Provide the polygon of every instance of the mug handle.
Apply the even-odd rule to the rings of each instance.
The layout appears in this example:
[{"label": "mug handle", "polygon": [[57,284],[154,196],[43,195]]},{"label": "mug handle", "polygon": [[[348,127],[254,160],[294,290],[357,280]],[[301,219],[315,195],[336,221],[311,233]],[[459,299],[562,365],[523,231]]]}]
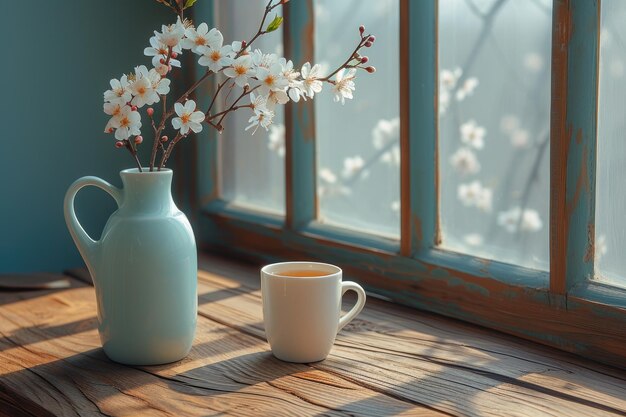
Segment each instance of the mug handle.
[{"label": "mug handle", "polygon": [[342,330],[342,328],[355,318],[362,310],[365,304],[366,299],[366,295],[364,290],[358,283],[347,281],[341,284],[342,297],[347,291],[352,290],[356,292],[358,297],[355,305],[350,311],[340,318],[338,325],[338,332]]}]

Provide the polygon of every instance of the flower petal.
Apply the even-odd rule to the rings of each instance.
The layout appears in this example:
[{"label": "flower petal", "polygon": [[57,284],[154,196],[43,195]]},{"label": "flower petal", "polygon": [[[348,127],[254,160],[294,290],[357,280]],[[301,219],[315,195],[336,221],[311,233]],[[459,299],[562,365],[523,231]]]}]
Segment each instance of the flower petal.
[{"label": "flower petal", "polygon": [[[180,102],[176,102],[174,106],[176,114],[179,116],[182,116],[184,112],[184,108],[182,104]],[[180,119],[179,120],[180,122]]]}]

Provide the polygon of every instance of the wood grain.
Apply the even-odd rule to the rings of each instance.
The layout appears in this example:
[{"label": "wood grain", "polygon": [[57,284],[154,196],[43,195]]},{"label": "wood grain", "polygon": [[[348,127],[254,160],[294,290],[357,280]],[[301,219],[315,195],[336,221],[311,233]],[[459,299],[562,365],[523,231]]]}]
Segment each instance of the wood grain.
[{"label": "wood grain", "polygon": [[240,416],[339,415],[397,415],[438,416],[444,415],[412,402],[395,398],[361,386],[345,378],[305,365],[284,363],[273,357],[264,341],[227,326],[206,318],[200,318],[194,348],[186,359],[169,365],[148,367],[129,367],[113,363],[107,359],[100,347],[96,327],[94,289],[76,282],[77,288],[55,292],[47,292],[36,298],[20,299],[12,293],[0,293],[0,415],[105,415],[199,416],[228,414]]},{"label": "wood grain", "polygon": [[[388,395],[424,404],[452,415],[511,415],[526,416],[549,415],[555,416],[572,415],[583,416],[626,415],[626,373],[541,346],[427,314],[397,307],[377,300],[369,300],[364,312],[339,335],[331,356],[326,361],[311,365],[318,369],[339,375]],[[251,269],[248,277],[235,281],[207,272],[200,272],[200,295],[209,302],[200,304],[200,314],[264,339],[260,294],[253,284],[256,271]],[[249,285],[240,285],[244,279]]]}]

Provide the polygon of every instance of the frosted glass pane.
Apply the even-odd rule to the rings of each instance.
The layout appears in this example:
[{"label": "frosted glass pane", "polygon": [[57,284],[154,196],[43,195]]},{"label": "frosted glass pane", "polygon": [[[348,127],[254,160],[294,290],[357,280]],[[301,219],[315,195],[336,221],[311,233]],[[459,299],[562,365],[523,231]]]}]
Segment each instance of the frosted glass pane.
[{"label": "frosted glass pane", "polygon": [[626,17],[626,3],[622,0],[603,0],[601,10],[598,134],[597,154],[595,263],[598,278],[611,283],[626,286],[626,257],[623,249],[626,245],[626,225],[624,221],[626,210],[626,189],[623,182],[626,177],[626,120],[624,113],[626,90],[625,64],[626,58],[626,28],[624,24]]},{"label": "frosted glass pane", "polygon": [[481,257],[538,269],[547,269],[549,260],[549,152],[550,78],[552,2],[548,0],[523,1],[503,0],[439,0],[439,117],[440,221],[444,248]]},{"label": "frosted glass pane", "polygon": [[[220,156],[222,197],[237,204],[271,212],[284,213],[285,190],[284,169],[284,107],[277,105],[273,124],[268,133],[260,127],[252,136],[250,131],[245,131],[251,112],[246,109],[231,113],[223,124],[225,129],[220,138]],[[260,23],[267,0],[224,0],[215,2],[218,27],[223,33],[225,42],[231,42],[235,40],[249,40],[255,33]],[[267,53],[283,54],[282,39],[282,28],[257,39],[251,49],[258,48]],[[233,99],[232,95],[241,90],[236,88],[229,98],[229,104]],[[278,7],[277,14],[283,14]]]},{"label": "frosted glass pane", "polygon": [[399,233],[399,60],[398,49],[399,2],[392,0],[315,0],[315,60],[326,68],[325,73],[332,71],[345,60],[358,41],[358,26],[364,24],[368,32],[376,35],[376,42],[372,48],[363,50],[378,71],[372,75],[360,71],[357,76],[354,100],[346,100],[345,105],[333,102],[333,97],[327,84],[320,95],[315,97],[317,147],[317,177],[320,221],[345,227],[397,237]]}]

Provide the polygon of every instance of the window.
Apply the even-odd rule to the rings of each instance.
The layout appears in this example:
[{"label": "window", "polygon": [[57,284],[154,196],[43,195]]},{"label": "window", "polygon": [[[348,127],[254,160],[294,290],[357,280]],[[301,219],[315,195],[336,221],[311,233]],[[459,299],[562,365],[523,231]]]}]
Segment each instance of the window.
[{"label": "window", "polygon": [[[284,6],[283,48],[295,64],[336,60],[330,39],[349,36],[363,22],[377,34],[376,81],[357,79],[357,100],[339,108],[325,98],[285,107],[283,138],[241,136],[217,149],[215,138],[199,141],[197,176],[201,217],[198,237],[203,247],[260,259],[316,259],[338,264],[371,291],[398,302],[466,320],[613,363],[626,361],[626,270],[620,252],[626,228],[620,217],[626,194],[619,184],[623,165],[621,99],[624,88],[622,30],[619,23],[626,12],[623,2],[606,0],[600,5],[584,0],[534,0],[526,2],[507,0],[366,0],[339,3],[326,0],[300,0]],[[264,161],[235,168],[248,151],[239,149],[238,140],[259,150],[247,154]],[[255,197],[231,181],[256,181]],[[205,14],[225,18],[218,0]]]}]

